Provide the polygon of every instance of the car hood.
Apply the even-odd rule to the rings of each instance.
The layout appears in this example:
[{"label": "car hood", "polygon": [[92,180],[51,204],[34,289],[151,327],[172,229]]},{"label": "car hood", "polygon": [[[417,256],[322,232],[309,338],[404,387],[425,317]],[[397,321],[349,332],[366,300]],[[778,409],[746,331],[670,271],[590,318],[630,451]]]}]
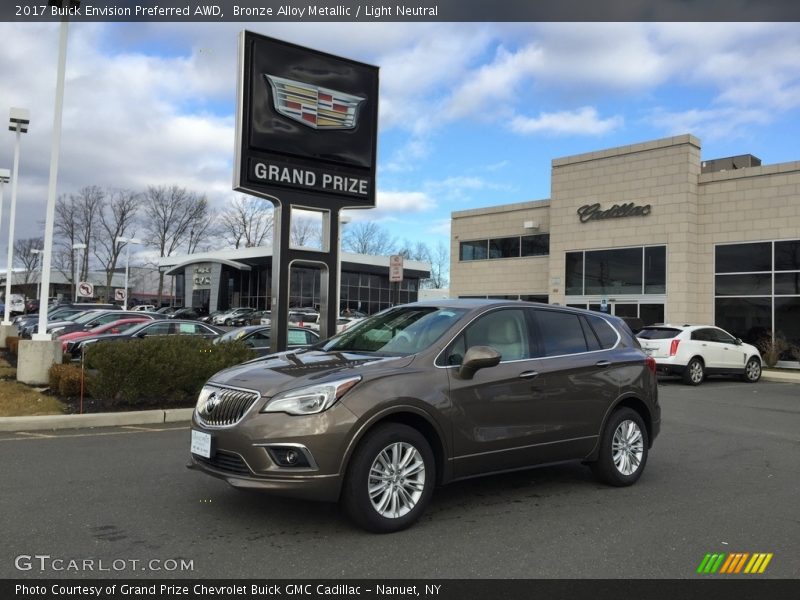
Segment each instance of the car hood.
[{"label": "car hood", "polygon": [[209,384],[256,390],[263,396],[270,397],[284,390],[299,388],[349,376],[360,375],[367,377],[379,376],[382,371],[394,372],[407,366],[413,361],[414,356],[380,356],[350,352],[328,352],[313,350],[309,351],[288,351],[253,360],[230,368],[217,373],[209,380]]}]

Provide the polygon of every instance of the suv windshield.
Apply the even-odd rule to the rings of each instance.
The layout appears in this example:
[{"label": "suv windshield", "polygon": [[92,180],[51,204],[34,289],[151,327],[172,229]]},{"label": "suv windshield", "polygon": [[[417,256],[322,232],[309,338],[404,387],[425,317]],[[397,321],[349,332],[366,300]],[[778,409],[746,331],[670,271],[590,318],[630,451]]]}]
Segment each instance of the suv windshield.
[{"label": "suv windshield", "polygon": [[391,355],[404,355],[416,353],[429,347],[435,342],[457,321],[465,314],[466,309],[442,308],[431,306],[404,306],[389,309],[366,319],[349,329],[316,347],[326,351],[344,351],[377,353]]}]

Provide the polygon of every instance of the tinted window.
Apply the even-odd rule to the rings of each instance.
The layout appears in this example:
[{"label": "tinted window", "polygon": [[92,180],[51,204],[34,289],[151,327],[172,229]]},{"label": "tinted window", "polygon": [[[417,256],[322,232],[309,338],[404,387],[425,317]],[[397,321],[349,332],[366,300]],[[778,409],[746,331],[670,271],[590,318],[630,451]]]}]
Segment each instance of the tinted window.
[{"label": "tinted window", "polygon": [[520,257],[520,237],[507,237],[505,238],[489,239],[489,258],[495,259],[498,258],[505,258]]},{"label": "tinted window", "polygon": [[585,252],[585,294],[626,293],[642,293],[642,247],[636,248],[619,249]]},{"label": "tinted window", "polygon": [[707,329],[709,341],[721,343],[731,344],[735,342],[735,338],[734,338],[725,332],[719,329]]},{"label": "tinted window", "polygon": [[738,244],[715,246],[715,264],[717,273],[725,273],[767,271],[772,270],[771,251],[771,242]]},{"label": "tinted window", "polygon": [[167,322],[159,322],[148,327],[142,330],[146,336],[157,335],[162,335],[170,333],[170,327],[175,324]]},{"label": "tinted window", "polygon": [[539,234],[541,235],[522,236],[521,241],[521,256],[534,256],[549,255],[549,234]]},{"label": "tinted window", "polygon": [[756,343],[772,329],[772,298],[716,298],[715,303],[715,310],[716,320],[715,324],[748,343]]},{"label": "tinted window", "polygon": [[541,337],[541,342],[545,356],[554,356],[586,352],[588,348],[578,315],[556,311],[549,311],[536,310],[537,320]]},{"label": "tinted window", "polygon": [[480,241],[461,242],[460,247],[460,260],[464,261],[475,260],[482,260],[488,258],[488,252],[487,248],[488,240],[478,240]]},{"label": "tinted window", "polygon": [[594,351],[602,349],[599,339],[585,318],[581,316],[580,321],[587,344],[589,351]]},{"label": "tinted window", "polygon": [[650,339],[654,340],[665,339],[671,339],[677,336],[682,331],[674,328],[666,328],[646,327],[637,333],[637,337],[644,339]]},{"label": "tinted window", "polygon": [[666,289],[666,246],[658,246],[656,247],[645,247],[644,267],[645,287],[644,294],[658,294],[665,293]]},{"label": "tinted window", "polygon": [[583,295],[583,252],[568,252],[566,255],[566,267],[565,271],[566,289],[566,294],[571,295]]},{"label": "tinted window", "polygon": [[791,241],[775,242],[775,270],[800,270],[800,240],[793,240]]},{"label": "tinted window", "polygon": [[800,272],[796,273],[775,273],[775,295],[800,295]]},{"label": "tinted window", "polygon": [[690,337],[694,341],[714,341],[710,332],[710,330],[706,329],[700,329],[692,332]]},{"label": "tinted window", "polygon": [[618,340],[618,335],[615,329],[604,319],[598,316],[588,315],[587,318],[601,343],[602,348],[606,349],[613,348],[616,344]]},{"label": "tinted window", "polygon": [[715,295],[720,296],[745,295],[764,295],[772,293],[772,274],[738,274],[736,275],[717,275],[715,279],[716,284]]}]

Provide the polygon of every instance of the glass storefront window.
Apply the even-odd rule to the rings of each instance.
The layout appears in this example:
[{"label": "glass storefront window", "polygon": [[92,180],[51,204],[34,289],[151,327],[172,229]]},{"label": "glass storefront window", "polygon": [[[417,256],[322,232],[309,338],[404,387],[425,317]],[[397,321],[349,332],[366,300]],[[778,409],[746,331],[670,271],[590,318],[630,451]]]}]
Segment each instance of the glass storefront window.
[{"label": "glass storefront window", "polygon": [[771,242],[722,245],[716,246],[715,255],[715,273],[723,273],[763,272],[772,270],[772,246]]},{"label": "glass storefront window", "polygon": [[772,274],[737,274],[735,275],[717,275],[715,279],[715,294],[718,296],[747,296],[768,295],[772,294]]},{"label": "glass storefront window", "polygon": [[583,252],[566,252],[566,270],[565,268],[566,292],[567,295],[583,295]]},{"label": "glass storefront window", "polygon": [[489,258],[493,259],[504,258],[515,258],[520,256],[520,237],[507,237],[503,238],[489,239]]},{"label": "glass storefront window", "polygon": [[483,260],[488,258],[488,240],[479,240],[477,241],[461,242],[459,258],[463,261],[478,260]]},{"label": "glass storefront window", "polygon": [[789,271],[796,270],[800,271],[800,240],[791,240],[789,241],[783,241],[775,242],[775,271]]},{"label": "glass storefront window", "polygon": [[643,289],[642,282],[642,248],[637,248],[617,249],[585,252],[585,294],[641,294]]},{"label": "glass storefront window", "polygon": [[769,336],[771,329],[771,321],[772,301],[771,297],[760,297],[758,298],[717,298],[715,302],[716,325],[727,331],[736,337],[740,338],[747,343],[756,344],[763,338]]},{"label": "glass storefront window", "polygon": [[525,257],[530,256],[540,256],[549,255],[549,244],[550,238],[549,234],[538,234],[540,235],[521,236],[521,256]]},{"label": "glass storefront window", "polygon": [[793,273],[775,273],[775,295],[800,295],[800,272]]},{"label": "glass storefront window", "polygon": [[775,335],[800,348],[800,297],[795,297],[775,298]]},{"label": "glass storefront window", "polygon": [[644,294],[662,294],[666,293],[666,246],[655,246],[653,247],[645,247],[644,252]]}]

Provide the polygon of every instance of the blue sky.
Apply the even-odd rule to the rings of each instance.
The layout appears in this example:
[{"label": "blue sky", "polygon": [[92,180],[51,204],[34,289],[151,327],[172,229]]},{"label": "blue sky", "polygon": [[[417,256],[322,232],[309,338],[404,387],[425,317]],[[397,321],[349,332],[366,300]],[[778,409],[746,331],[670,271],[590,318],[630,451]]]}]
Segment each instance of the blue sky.
[{"label": "blue sky", "polygon": [[[236,197],[231,190],[237,33],[243,28],[380,66],[381,90],[377,210],[359,211],[354,218],[377,220],[399,240],[448,241],[451,211],[550,197],[550,163],[553,158],[690,132],[702,140],[704,159],[752,152],[767,164],[800,160],[800,24],[464,23],[103,24],[78,22],[70,28],[59,194],[90,184],[141,189],[150,184],[180,184],[207,195],[218,209]],[[40,235],[44,217],[55,80],[57,25],[45,23],[2,24],[0,107],[23,106],[32,109],[31,132],[23,139],[16,237]],[[13,135],[0,144],[0,167],[12,166]],[[6,243],[7,209],[0,234],[0,247]]]}]

